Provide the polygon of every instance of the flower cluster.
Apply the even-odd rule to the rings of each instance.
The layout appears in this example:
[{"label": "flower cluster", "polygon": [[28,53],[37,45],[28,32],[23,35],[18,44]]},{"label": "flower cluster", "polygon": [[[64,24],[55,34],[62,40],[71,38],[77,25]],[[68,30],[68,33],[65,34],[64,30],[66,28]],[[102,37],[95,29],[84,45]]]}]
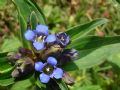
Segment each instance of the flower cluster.
[{"label": "flower cluster", "polygon": [[37,71],[37,77],[39,72],[39,80],[43,83],[47,83],[51,80],[49,79],[61,79],[61,78],[67,81],[66,83],[69,84],[73,84],[73,80],[69,80],[71,79],[67,73],[63,70],[61,66],[66,63],[73,59],[77,56],[78,53],[77,52],[75,49],[65,49],[65,48],[70,42],[70,38],[67,34],[63,32],[59,32],[54,34],[49,33],[49,30],[47,26],[46,25],[38,24],[35,30],[30,29],[30,28],[24,33],[25,39],[31,42],[33,49],[31,50],[23,48],[20,48],[18,52],[11,55],[9,55],[9,58],[12,63],[16,66],[13,72],[12,73],[12,77],[17,78],[22,77],[26,75],[31,73],[33,71]]},{"label": "flower cluster", "polygon": [[[47,26],[43,25],[39,24],[41,25],[37,25],[36,28],[36,30],[32,30],[28,29],[25,34],[24,37],[25,35],[26,40],[27,40],[31,41],[33,46],[35,49],[36,50],[38,51],[43,50],[47,50],[47,54],[50,50],[50,47],[49,49],[46,47],[50,46],[48,47],[52,46],[57,45],[61,48],[63,48],[67,46],[69,44],[70,40],[69,36],[66,35],[68,34],[61,32],[54,34],[50,34]],[[57,68],[57,60],[55,58],[48,55],[48,58],[46,55],[47,61],[45,63],[41,63],[43,62],[38,60],[35,64],[35,70],[41,73],[40,76],[40,81],[43,83],[49,83],[47,82],[51,79],[49,78],[54,78],[59,79],[63,77],[63,70],[61,68]]]},{"label": "flower cluster", "polygon": [[31,29],[27,30],[27,32],[25,34],[25,38],[30,41],[32,42],[33,47],[37,50],[41,50],[46,48],[46,44],[47,45],[52,43],[61,45],[61,47],[65,47],[67,44],[68,46],[68,44],[70,40],[69,41],[69,36],[68,36],[64,33],[61,32],[56,34],[49,34],[49,31],[47,26],[43,25],[37,25],[36,28],[36,30],[29,30]]}]

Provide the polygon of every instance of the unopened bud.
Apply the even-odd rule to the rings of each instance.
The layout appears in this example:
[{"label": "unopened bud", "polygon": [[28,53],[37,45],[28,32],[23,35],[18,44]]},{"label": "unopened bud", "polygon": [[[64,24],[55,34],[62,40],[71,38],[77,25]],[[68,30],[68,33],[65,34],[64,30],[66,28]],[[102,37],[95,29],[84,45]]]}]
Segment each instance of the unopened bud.
[{"label": "unopened bud", "polygon": [[16,65],[15,63],[16,67],[12,73],[12,75],[11,73],[12,77],[16,78],[20,78],[24,76],[33,72],[34,70],[34,62],[29,58],[28,57],[21,59],[17,60]]},{"label": "unopened bud", "polygon": [[74,79],[68,74],[70,73],[65,72],[62,79],[64,80],[66,84],[71,85],[75,84],[74,83]]}]

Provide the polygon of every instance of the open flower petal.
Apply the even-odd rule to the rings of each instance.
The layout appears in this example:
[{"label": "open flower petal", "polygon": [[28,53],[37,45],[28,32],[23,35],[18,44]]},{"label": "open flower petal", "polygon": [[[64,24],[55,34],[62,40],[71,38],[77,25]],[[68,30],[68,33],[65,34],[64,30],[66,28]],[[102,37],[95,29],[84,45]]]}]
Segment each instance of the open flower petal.
[{"label": "open flower petal", "polygon": [[36,62],[35,65],[35,69],[36,71],[40,71],[41,72],[44,66],[45,65],[41,62]]},{"label": "open flower petal", "polygon": [[60,68],[56,68],[53,72],[52,76],[56,78],[57,79],[59,79],[63,77],[63,70]]},{"label": "open flower petal", "polygon": [[48,35],[46,39],[46,42],[50,43],[56,41],[56,36],[53,34],[49,35]]},{"label": "open flower petal", "polygon": [[57,64],[57,60],[53,57],[48,57],[47,62],[47,63],[53,65],[51,66],[55,66]]},{"label": "open flower petal", "polygon": [[48,27],[45,25],[40,24],[36,26],[36,31],[39,35],[39,33],[44,33],[42,34],[48,35],[49,33]]},{"label": "open flower petal", "polygon": [[44,49],[44,42],[34,42],[33,45],[34,46],[36,50],[40,50]]},{"label": "open flower petal", "polygon": [[40,81],[43,83],[48,83],[50,79],[50,76],[46,74],[42,73],[41,75],[40,73]]},{"label": "open flower petal", "polygon": [[31,30],[27,30],[24,35],[27,40],[31,40],[32,41],[34,39],[35,35],[35,33]]}]

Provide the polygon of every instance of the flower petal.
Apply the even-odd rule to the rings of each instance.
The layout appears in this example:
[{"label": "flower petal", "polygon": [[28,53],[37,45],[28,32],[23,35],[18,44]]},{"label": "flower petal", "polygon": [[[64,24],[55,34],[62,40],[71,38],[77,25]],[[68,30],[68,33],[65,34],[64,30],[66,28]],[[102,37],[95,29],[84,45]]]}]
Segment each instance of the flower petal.
[{"label": "flower petal", "polygon": [[34,46],[36,50],[40,50],[44,48],[44,42],[34,42],[33,45]]},{"label": "flower petal", "polygon": [[45,65],[41,62],[36,62],[35,65],[35,69],[36,71],[40,71],[41,72],[44,66]]},{"label": "flower petal", "polygon": [[53,72],[52,76],[56,78],[57,79],[59,79],[63,77],[63,70],[60,68],[56,68]]},{"label": "flower petal", "polygon": [[42,73],[41,75],[40,73],[40,81],[43,83],[48,83],[50,79],[50,76],[46,74]]},{"label": "flower petal", "polygon": [[31,40],[32,41],[35,35],[35,33],[31,30],[27,30],[24,35],[27,40]]},{"label": "flower petal", "polygon": [[50,43],[56,41],[56,36],[53,34],[49,35],[48,35],[46,39],[46,42]]},{"label": "flower petal", "polygon": [[47,62],[48,63],[52,65],[53,66],[55,66],[57,64],[57,60],[53,57],[48,57]]},{"label": "flower petal", "polygon": [[49,31],[47,26],[45,25],[40,24],[36,26],[36,31],[39,35],[39,33],[44,33],[42,34],[48,35]]}]

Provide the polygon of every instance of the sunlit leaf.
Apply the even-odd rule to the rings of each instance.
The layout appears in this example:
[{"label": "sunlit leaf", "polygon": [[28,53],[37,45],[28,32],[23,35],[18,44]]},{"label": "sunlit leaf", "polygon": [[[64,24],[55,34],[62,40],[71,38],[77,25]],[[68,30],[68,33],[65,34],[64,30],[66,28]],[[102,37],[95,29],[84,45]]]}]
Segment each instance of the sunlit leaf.
[{"label": "sunlit leaf", "polygon": [[[81,58],[75,61],[74,62],[76,66],[80,69],[84,69],[93,67],[94,66],[98,65],[102,63],[111,55],[115,53],[120,51],[120,47],[119,49],[120,45],[120,43],[116,44],[114,44],[103,46],[97,49],[92,51],[92,52]],[[70,63],[64,66],[65,71],[66,70],[71,70],[69,69],[74,70],[71,68],[74,68],[73,63]]]},{"label": "sunlit leaf", "polygon": [[95,30],[96,27],[104,24],[108,22],[108,20],[104,18],[102,19],[97,19],[90,22],[86,24],[76,26],[71,28],[66,31],[66,32],[71,38],[73,40],[77,38],[84,37],[85,36],[92,31]]},{"label": "sunlit leaf", "polygon": [[11,88],[10,90],[30,90],[32,85],[32,84],[30,80],[31,79],[27,79],[25,80],[17,81]]},{"label": "sunlit leaf", "polygon": [[14,78],[10,78],[6,79],[2,79],[2,81],[0,78],[0,86],[7,86],[12,84],[15,83],[14,80]]},{"label": "sunlit leaf", "polygon": [[94,48],[98,48],[102,46],[111,44],[118,43],[120,42],[120,36],[107,37],[103,37],[91,36],[86,36],[88,37],[79,38],[71,42],[71,44],[67,47],[70,48],[74,48],[80,51],[83,50],[85,50]]},{"label": "sunlit leaf", "polygon": [[11,52],[11,51],[15,51],[20,47],[23,45],[21,44],[20,40],[13,36],[8,39],[5,39],[0,49],[0,53]]}]

